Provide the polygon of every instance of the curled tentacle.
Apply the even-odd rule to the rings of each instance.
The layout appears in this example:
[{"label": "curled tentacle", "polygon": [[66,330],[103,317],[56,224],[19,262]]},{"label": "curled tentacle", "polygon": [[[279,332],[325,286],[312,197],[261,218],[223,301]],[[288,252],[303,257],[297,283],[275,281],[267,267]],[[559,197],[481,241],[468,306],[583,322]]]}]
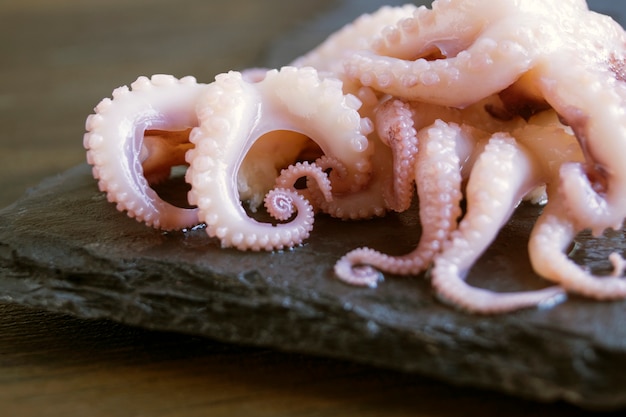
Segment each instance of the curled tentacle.
[{"label": "curled tentacle", "polygon": [[276,179],[282,169],[294,163],[309,145],[310,141],[305,135],[293,131],[281,130],[266,133],[253,144],[241,163],[237,176],[237,187],[240,199],[245,202],[251,211],[255,212],[262,203],[265,196],[275,185]]},{"label": "curled tentacle", "polygon": [[[577,39],[586,39],[583,43],[561,45],[561,53],[557,56],[546,57],[542,63],[542,72],[536,87],[547,101],[559,114],[564,122],[572,128],[585,154],[585,163],[564,164],[562,168],[560,194],[566,203],[564,207],[579,227],[590,228],[597,237],[607,228],[621,229],[626,215],[626,166],[623,162],[623,156],[626,152],[626,125],[624,115],[626,104],[626,78],[623,70],[626,59],[626,33],[620,25],[607,16],[594,13],[586,13],[586,24],[579,28],[580,33]],[[578,7],[585,8],[585,4],[581,1]]]},{"label": "curled tentacle", "polygon": [[[282,170],[280,175],[276,180],[276,186],[279,187],[288,189],[293,187],[297,180],[303,177],[307,177],[307,184],[310,179],[315,180],[316,188],[319,189],[325,201],[332,201],[332,186],[327,174],[321,167],[314,163],[304,162],[299,162]],[[297,190],[310,201],[312,200],[309,194],[304,192],[309,190]]]},{"label": "curled tentacle", "polygon": [[523,196],[539,182],[536,177],[537,167],[533,166],[533,161],[513,139],[504,134],[498,134],[491,138],[487,146],[474,165],[467,187],[467,211],[459,225],[445,244],[442,252],[436,256],[432,273],[432,283],[439,298],[469,312],[478,313],[498,313],[531,307],[550,305],[564,300],[564,290],[559,287],[552,287],[540,290],[509,293],[499,293],[470,286],[465,282],[464,277],[469,269],[489,245]]},{"label": "curled tentacle", "polygon": [[[434,2],[432,10],[418,8],[410,18],[402,19],[372,38],[370,45],[357,51],[344,59],[345,71],[347,77],[382,92],[400,98],[456,107],[464,107],[503,90],[515,83],[519,77],[539,62],[539,57],[548,56],[560,46],[553,38],[555,34],[544,30],[525,30],[525,26],[550,26],[555,15],[580,18],[581,2],[542,2],[531,0],[523,2],[503,1],[495,5],[487,0],[469,2],[455,0]],[[498,76],[483,77],[487,72]],[[521,20],[528,25],[519,25]]]},{"label": "curled tentacle", "polygon": [[129,87],[120,87],[113,92],[113,99],[103,99],[95,109],[95,113],[89,116],[86,123],[87,132],[84,136],[84,145],[87,150],[87,160],[93,167],[93,173],[101,190],[106,192],[108,200],[117,204],[118,210],[127,212],[129,216],[156,228],[169,229],[180,229],[198,224],[197,210],[176,207],[160,198],[150,185],[169,177],[172,166],[185,164],[185,152],[193,146],[188,139],[189,129],[198,125],[195,109],[196,101],[206,89],[206,85],[197,83],[193,77],[186,77],[179,80],[169,75],[155,75],[150,78],[140,77]]},{"label": "curled tentacle", "polygon": [[[346,63],[346,72],[349,77],[359,79],[362,84],[403,99],[416,100],[447,106],[463,107],[505,89],[530,67],[528,52],[518,44],[484,40],[455,57],[437,61],[429,61],[423,58],[412,62],[377,56],[367,51],[356,53]],[[392,72],[406,72],[404,77],[392,77]],[[483,77],[486,72],[498,73],[499,77]]]},{"label": "curled tentacle", "polygon": [[[200,219],[206,221],[208,234],[219,238],[223,246],[241,249],[264,250],[280,249],[300,244],[308,235],[313,217],[300,213],[289,223],[274,225],[258,222],[248,216],[241,206],[235,180],[245,155],[258,139],[269,132],[283,130],[298,132],[314,140],[325,154],[336,157],[345,166],[351,181],[359,188],[367,180],[370,168],[368,142],[364,133],[368,127],[357,111],[361,103],[353,96],[343,95],[340,81],[320,78],[314,69],[286,67],[278,71],[270,70],[261,81],[250,83],[243,79],[240,73],[234,72],[219,75],[199,101],[197,108],[200,126],[191,132],[190,139],[197,147],[186,154],[190,165],[186,177],[192,188],[188,198],[198,206]],[[300,200],[293,195],[294,202]]]},{"label": "curled tentacle", "polygon": [[[531,124],[515,132],[517,138],[536,154],[541,156],[537,159],[544,165],[543,170],[547,179],[548,202],[532,231],[529,242],[529,253],[533,269],[543,277],[562,286],[566,291],[597,299],[626,299],[626,280],[622,277],[624,268],[624,259],[617,253],[610,254],[609,260],[613,267],[612,273],[607,277],[596,276],[570,260],[566,254],[566,250],[577,234],[586,228],[571,216],[572,210],[566,209],[570,203],[567,195],[563,195],[563,185],[560,181],[564,170],[580,167],[585,157],[571,129],[562,125],[554,112],[547,112],[530,119]],[[587,204],[595,201],[591,198]],[[595,221],[593,218],[585,221]]]},{"label": "curled tentacle", "polygon": [[292,190],[281,188],[277,188],[269,191],[264,200],[264,204],[269,214],[274,218],[280,221],[286,221],[290,219],[295,212],[301,213],[309,219],[305,224],[307,226],[303,232],[307,237],[312,229],[314,220],[312,215],[313,211],[311,205],[301,196]]},{"label": "curled tentacle", "polygon": [[340,193],[349,192],[353,192],[355,191],[349,183],[349,176],[346,167],[336,158],[327,155],[323,155],[315,160],[315,164],[323,171],[328,173],[329,180],[331,181],[333,192]]},{"label": "curled tentacle", "polygon": [[[589,88],[585,85],[572,87],[576,92],[555,91],[549,99],[557,101],[561,115],[572,128],[586,153],[586,164],[576,163],[564,164],[561,170],[561,195],[567,203],[566,207],[570,216],[580,224],[592,229],[594,235],[599,236],[606,228],[621,229],[626,215],[626,189],[623,185],[626,181],[626,165],[623,161],[623,156],[626,152],[626,125],[621,111],[609,111],[605,109],[622,108],[626,106],[626,92],[619,93],[620,89],[607,82],[602,88]],[[567,103],[560,97],[553,97],[567,94]],[[602,106],[595,105],[601,101]]]},{"label": "curled tentacle", "polygon": [[[369,180],[364,187],[342,187],[343,193],[338,191],[331,171],[331,179],[333,186],[333,198],[330,202],[321,198],[321,193],[316,192],[315,188],[311,188],[311,195],[316,208],[332,217],[347,220],[360,220],[383,216],[388,210],[384,197],[384,189],[389,185],[392,172],[391,151],[374,136],[370,145],[373,151],[371,162],[372,169],[369,175]],[[343,176],[338,182],[343,182]]]},{"label": "curled tentacle", "polygon": [[418,136],[421,146],[413,171],[413,176],[420,179],[417,187],[420,204],[420,216],[422,231],[418,245],[412,252],[401,256],[392,256],[367,248],[361,248],[351,251],[339,260],[335,266],[335,274],[343,281],[351,284],[373,286],[382,279],[380,272],[404,275],[415,275],[425,270],[430,264],[434,256],[441,250],[441,246],[456,226],[458,218],[461,214],[460,202],[462,197],[461,188],[461,163],[468,159],[466,149],[473,139],[465,135],[459,125],[450,125],[438,120],[434,125],[419,132]]},{"label": "curled tentacle", "polygon": [[371,288],[375,288],[379,282],[383,280],[383,276],[380,271],[384,269],[380,266],[386,264],[391,256],[382,253],[370,248],[365,247],[352,250],[336,262],[334,266],[334,273],[340,280],[348,284],[359,286],[366,286]]},{"label": "curled tentacle", "polygon": [[600,300],[616,300],[626,298],[626,279],[622,276],[624,267],[624,259],[617,253],[612,253],[609,258],[614,270],[609,276],[596,276],[571,260],[566,254],[567,249],[579,231],[574,222],[563,215],[564,211],[561,204],[553,201],[548,203],[533,229],[529,242],[529,251],[531,262],[535,271],[543,277],[560,285],[569,292]]},{"label": "curled tentacle", "polygon": [[382,216],[386,210],[379,185],[380,181],[369,184],[366,188],[355,191],[349,186],[342,183],[348,175],[347,170],[339,160],[324,155],[312,163],[307,162],[295,164],[282,171],[276,182],[277,187],[291,188],[296,180],[304,176],[307,176],[307,187],[303,189],[297,189],[298,193],[311,202],[317,211],[321,211],[334,217],[349,220],[367,219],[376,216]]},{"label": "curled tentacle", "polygon": [[324,155],[315,161],[315,164],[320,167],[323,171],[332,170],[336,178],[340,179],[344,179],[348,176],[348,172],[346,169],[338,159]]}]

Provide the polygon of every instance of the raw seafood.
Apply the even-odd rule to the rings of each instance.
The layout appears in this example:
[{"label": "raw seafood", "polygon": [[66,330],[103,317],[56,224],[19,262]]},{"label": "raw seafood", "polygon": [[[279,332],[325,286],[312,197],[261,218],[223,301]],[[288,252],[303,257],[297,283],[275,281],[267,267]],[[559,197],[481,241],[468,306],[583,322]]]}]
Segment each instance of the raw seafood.
[{"label": "raw seafood", "polygon": [[[626,287],[621,277],[625,262],[617,252],[609,257],[615,272],[601,279],[570,261],[563,251],[578,232],[588,228],[598,235],[608,228],[621,228],[626,212],[626,166],[621,161],[626,154],[625,81],[625,31],[609,17],[589,11],[584,0],[437,0],[431,8],[411,6],[385,7],[344,27],[317,48],[280,70],[257,69],[220,74],[212,84],[201,85],[188,78],[178,80],[164,76],[138,79],[131,90],[117,89],[112,100],[105,99],[88,120],[85,146],[102,190],[131,216],[159,228],[184,228],[197,221],[206,222],[209,235],[241,250],[271,250],[293,247],[303,242],[312,229],[314,210],[343,219],[361,219],[409,209],[415,190],[418,194],[423,232],[417,249],[404,256],[391,256],[366,248],[351,251],[334,268],[340,278],[353,284],[375,286],[382,276],[379,271],[397,274],[417,274],[430,267],[434,290],[440,298],[470,312],[493,313],[561,302],[568,291],[600,299],[626,298]],[[463,277],[507,221],[519,201],[525,197],[548,202],[530,238],[530,255],[534,270],[559,286],[505,295],[469,286]],[[166,178],[171,166],[185,162],[189,165],[186,177],[191,186],[188,201],[198,209],[174,208],[153,195],[148,183]],[[276,223],[260,223],[248,217],[239,200],[246,200],[253,211],[263,202]],[[167,100],[140,91],[160,85],[169,85]],[[308,177],[304,187],[295,187],[299,177]]]}]

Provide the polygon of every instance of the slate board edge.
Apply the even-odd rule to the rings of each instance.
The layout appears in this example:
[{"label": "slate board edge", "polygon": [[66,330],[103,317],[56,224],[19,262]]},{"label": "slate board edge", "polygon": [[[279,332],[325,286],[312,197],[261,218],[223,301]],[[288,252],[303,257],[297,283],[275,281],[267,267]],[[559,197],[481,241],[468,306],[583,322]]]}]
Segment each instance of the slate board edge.
[{"label": "slate board edge", "polygon": [[[121,306],[117,303],[106,308],[102,304],[102,293],[87,291],[78,294],[72,290],[66,297],[60,289],[66,281],[62,270],[50,275],[44,268],[22,265],[23,270],[15,268],[4,276],[17,277],[25,291],[1,295],[0,300],[71,315],[85,319],[105,319],[158,331],[170,331],[207,337],[217,341],[269,348],[287,352],[309,354],[356,362],[392,370],[415,373],[455,385],[493,390],[534,401],[549,402],[562,400],[592,410],[613,410],[624,406],[626,398],[611,394],[601,398],[585,397],[573,387],[567,387],[539,378],[534,379],[534,384],[527,384],[528,374],[522,376],[516,371],[516,363],[486,362],[482,368],[474,363],[468,364],[467,352],[459,352],[455,355],[448,352],[443,359],[433,362],[433,350],[437,349],[427,335],[418,332],[404,331],[387,327],[381,327],[368,318],[355,313],[350,321],[326,322],[327,331],[323,332],[309,322],[286,311],[281,321],[274,316],[264,323],[265,327],[253,327],[243,318],[256,312],[257,307],[244,304],[234,304],[229,307],[238,313],[239,318],[235,321],[230,313],[206,309],[204,315],[185,316],[196,318],[196,322],[181,323],[176,321],[181,317],[160,317],[161,324],[154,324],[154,312],[147,313],[155,303],[147,298],[137,298]],[[554,343],[549,334],[546,339],[537,344],[538,351]],[[360,352],[364,342],[363,334],[369,333],[372,337],[368,339],[365,353]],[[56,288],[54,295],[44,289],[44,297],[35,288]],[[567,362],[577,360],[574,353],[571,357],[563,356],[559,361]],[[310,343],[312,332],[316,333],[318,344],[314,346]],[[341,344],[337,344],[338,339],[334,336],[338,330],[342,332]],[[306,342],[300,343],[299,335],[309,333]],[[381,355],[377,358],[370,355],[372,350],[380,351]],[[518,337],[524,338],[524,329],[520,327]],[[285,333],[285,329],[298,329],[298,332]],[[214,297],[219,298],[225,294],[217,292]],[[396,355],[390,355],[388,350],[396,350]],[[144,314],[152,316],[149,320],[145,321]],[[397,355],[401,355],[403,361],[399,364]],[[219,323],[230,323],[226,327]],[[503,339],[502,344],[511,343]],[[70,275],[79,276],[74,271]]]},{"label": "slate board edge", "polygon": [[[21,247],[14,247],[0,240],[0,274],[5,282],[10,281],[12,289],[0,295],[1,300],[73,315],[84,318],[106,318],[128,324],[166,331],[175,331],[205,336],[222,341],[270,347],[285,351],[307,353],[354,361],[407,372],[414,372],[457,385],[486,388],[539,401],[554,401],[562,399],[586,408],[608,410],[623,407],[626,403],[626,394],[620,392],[620,383],[606,382],[607,391],[602,393],[591,390],[585,392],[585,386],[589,381],[573,381],[571,386],[559,385],[542,375],[534,379],[534,384],[528,384],[528,375],[519,375],[517,363],[503,363],[496,358],[487,356],[481,358],[466,351],[446,352],[442,360],[439,355],[450,346],[434,345],[431,336],[420,329],[392,327],[377,322],[375,318],[361,312],[334,312],[332,301],[307,299],[306,294],[295,294],[291,288],[288,295],[275,295],[285,289],[273,288],[272,293],[280,302],[268,300],[269,305],[280,310],[281,300],[292,299],[292,303],[259,327],[257,322],[253,327],[246,318],[258,311],[259,305],[236,302],[228,297],[228,286],[212,292],[214,299],[232,303],[228,308],[207,308],[206,300],[197,300],[203,306],[192,314],[162,316],[160,322],[154,323],[155,314],[158,310],[158,297],[172,294],[134,294],[121,304],[117,301],[110,305],[106,304],[106,290],[86,286],[68,286],[68,282],[80,282],[95,278],[82,276],[81,271],[64,270],[57,265],[40,265],[32,263]],[[555,369],[580,359],[580,353],[555,349],[554,345],[559,344],[549,328],[543,338],[533,347],[538,355],[554,349],[562,356],[553,358]],[[603,366],[610,366],[611,358],[625,353],[605,351],[600,346],[589,346],[585,340],[575,340],[579,349],[596,351],[595,356],[609,362]],[[0,212],[0,219],[19,208],[21,201],[27,200],[40,191],[55,187],[59,184],[53,179],[45,182],[15,204]],[[463,345],[479,346],[482,342],[479,335],[447,335]],[[519,338],[524,339],[526,330],[523,325],[514,330],[507,328],[513,339],[497,341],[503,348]],[[298,303],[305,308],[306,314],[290,314]],[[316,332],[317,347],[310,344],[310,334]],[[3,229],[11,227],[0,223],[0,239],[5,239]],[[449,330],[430,328],[430,332],[444,333]],[[481,374],[477,372],[476,362],[482,361]],[[74,255],[81,252],[76,248],[67,248]],[[105,282],[113,279],[105,274],[102,278]],[[338,346],[337,332],[341,332],[341,342]],[[380,356],[372,356],[371,351],[380,351]],[[563,339],[578,336],[562,334]],[[528,357],[534,357],[534,352],[527,352]],[[368,335],[365,346],[363,335]],[[186,300],[193,305],[195,300]],[[308,334],[308,339],[299,337]],[[71,172],[63,175],[76,175]],[[510,321],[504,320],[510,327]]]}]

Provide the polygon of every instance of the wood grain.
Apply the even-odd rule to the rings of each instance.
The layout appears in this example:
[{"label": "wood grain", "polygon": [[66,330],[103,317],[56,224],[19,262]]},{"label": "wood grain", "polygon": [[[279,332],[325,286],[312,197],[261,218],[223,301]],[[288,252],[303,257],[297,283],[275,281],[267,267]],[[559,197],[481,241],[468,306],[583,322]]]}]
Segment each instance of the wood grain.
[{"label": "wood grain", "polygon": [[584,415],[583,411],[564,405],[542,405],[471,389],[455,388],[423,378],[344,362],[254,348],[226,345],[196,337],[138,329],[106,321],[88,321],[7,304],[0,304],[0,403],[6,416],[142,416],[167,417],[186,416],[419,416],[500,415],[504,412],[511,417],[531,415],[539,416]]}]

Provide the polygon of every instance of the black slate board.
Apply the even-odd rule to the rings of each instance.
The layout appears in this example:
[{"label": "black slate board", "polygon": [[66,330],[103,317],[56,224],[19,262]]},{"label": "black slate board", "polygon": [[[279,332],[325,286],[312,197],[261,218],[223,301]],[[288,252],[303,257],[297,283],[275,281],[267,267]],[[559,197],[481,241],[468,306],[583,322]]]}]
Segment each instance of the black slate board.
[{"label": "black slate board", "polygon": [[[332,278],[332,264],[346,251],[364,244],[397,254],[410,250],[420,236],[415,210],[366,222],[344,222],[320,216],[306,245],[281,253],[251,253],[222,248],[202,230],[167,233],[143,226],[117,211],[98,190],[86,164],[46,181],[0,213],[0,300],[91,318],[106,318],[137,326],[207,336],[218,340],[347,359],[377,366],[426,375],[455,384],[487,388],[541,401],[563,400],[592,409],[614,409],[626,406],[626,343],[626,302],[601,303],[574,297],[550,310],[531,310],[495,317],[472,316],[441,304],[433,296],[426,277],[389,277],[376,289],[350,287]],[[540,208],[524,204],[470,274],[472,284],[500,290],[535,288],[549,285],[532,273],[526,254],[527,237]],[[597,269],[608,268],[607,254],[626,247],[624,232],[614,232],[591,242],[588,235],[580,236],[576,260]]]}]

